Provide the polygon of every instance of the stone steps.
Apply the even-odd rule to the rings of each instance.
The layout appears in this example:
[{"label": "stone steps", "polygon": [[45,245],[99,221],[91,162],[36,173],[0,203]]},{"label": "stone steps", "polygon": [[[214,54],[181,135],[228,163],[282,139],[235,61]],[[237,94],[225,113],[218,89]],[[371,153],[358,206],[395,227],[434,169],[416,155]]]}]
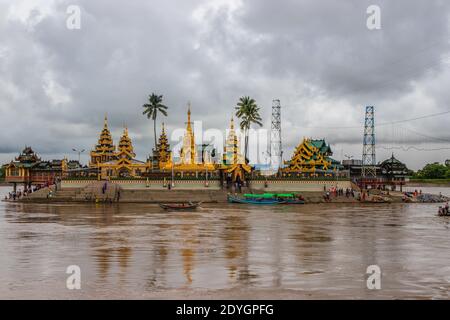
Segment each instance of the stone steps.
[{"label": "stone steps", "polygon": [[49,188],[42,188],[32,193],[27,195],[24,199],[40,199],[44,198],[46,199],[51,189]]},{"label": "stone steps", "polygon": [[96,199],[100,201],[112,200],[116,199],[118,191],[121,190],[120,186],[110,183],[106,183],[106,189],[104,192],[103,190],[105,183],[104,181],[97,181],[99,182],[94,182],[84,187],[85,188],[78,189],[78,192],[73,196],[73,200],[78,201],[93,201]]},{"label": "stone steps", "polygon": [[65,188],[63,189],[59,189],[55,192],[53,193],[52,198],[52,199],[63,200],[67,200],[69,201],[73,199],[77,194],[80,190],[77,188]]}]

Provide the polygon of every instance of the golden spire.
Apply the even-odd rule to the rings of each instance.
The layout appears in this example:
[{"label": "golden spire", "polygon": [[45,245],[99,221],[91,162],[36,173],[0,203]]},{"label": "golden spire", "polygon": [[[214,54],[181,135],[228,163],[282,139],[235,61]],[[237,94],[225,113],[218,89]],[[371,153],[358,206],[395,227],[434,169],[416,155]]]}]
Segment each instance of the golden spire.
[{"label": "golden spire", "polygon": [[104,123],[104,128],[107,128],[108,126],[108,122],[107,115],[105,112]]},{"label": "golden spire", "polygon": [[190,132],[192,131],[191,124],[191,104],[192,103],[188,102],[188,109],[187,114],[188,118],[187,123],[187,131]]},{"label": "golden spire", "polygon": [[181,163],[194,164],[196,159],[195,140],[194,135],[191,124],[192,124],[191,119],[191,115],[190,102],[188,102],[188,113],[187,111],[188,118],[186,130],[185,134],[183,138],[183,143],[182,147],[180,151]]},{"label": "golden spire", "polygon": [[234,119],[232,115],[231,120],[230,129],[233,130],[234,130]]},{"label": "golden spire", "polygon": [[162,134],[165,134],[165,129],[164,122],[162,122]]}]

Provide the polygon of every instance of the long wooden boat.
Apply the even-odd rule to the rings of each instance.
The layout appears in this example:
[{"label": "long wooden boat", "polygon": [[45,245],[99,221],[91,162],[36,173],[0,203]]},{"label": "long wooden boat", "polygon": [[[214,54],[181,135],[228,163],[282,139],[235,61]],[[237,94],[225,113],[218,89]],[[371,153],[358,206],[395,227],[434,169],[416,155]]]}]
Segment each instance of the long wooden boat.
[{"label": "long wooden boat", "polygon": [[379,195],[374,195],[371,200],[366,201],[368,202],[375,203],[388,203],[392,202],[392,200],[386,197],[378,196]]},{"label": "long wooden boat", "polygon": [[260,205],[273,205],[278,204],[285,203],[284,200],[269,198],[240,198],[235,196],[229,195],[227,197],[228,202],[231,203],[251,204]]},{"label": "long wooden boat", "polygon": [[287,204],[304,204],[305,202],[303,198],[299,195],[292,193],[264,193],[262,194],[244,194],[244,198],[247,200],[251,199],[255,199],[274,200]]},{"label": "long wooden boat", "polygon": [[192,210],[197,208],[202,203],[200,202],[195,203],[191,202],[187,202],[189,203],[182,203],[164,204],[160,203],[159,206],[164,209],[167,210]]}]

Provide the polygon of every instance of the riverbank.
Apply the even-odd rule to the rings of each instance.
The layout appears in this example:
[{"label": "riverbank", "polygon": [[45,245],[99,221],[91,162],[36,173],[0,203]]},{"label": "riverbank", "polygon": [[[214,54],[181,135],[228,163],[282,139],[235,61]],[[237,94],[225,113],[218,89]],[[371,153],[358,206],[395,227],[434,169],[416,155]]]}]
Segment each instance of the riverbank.
[{"label": "riverbank", "polygon": [[[127,189],[121,190],[119,200],[115,194],[104,194],[92,196],[93,194],[83,193],[78,189],[65,189],[57,191],[49,188],[45,188],[15,201],[25,203],[128,203],[146,203],[150,204],[169,203],[192,202],[200,202],[206,204],[212,204],[216,203],[221,204],[227,203],[227,195],[230,193],[225,190],[157,190]],[[388,193],[374,190],[366,195],[364,203],[400,203],[404,202],[413,203],[436,203],[450,201],[449,197],[432,194],[424,194],[408,197],[406,202],[404,192],[394,191]],[[305,191],[303,192],[298,192],[304,199],[306,204],[341,203],[361,203],[357,192],[355,197],[342,195],[338,196],[331,194],[329,199],[325,200],[323,192],[311,191]]]}]

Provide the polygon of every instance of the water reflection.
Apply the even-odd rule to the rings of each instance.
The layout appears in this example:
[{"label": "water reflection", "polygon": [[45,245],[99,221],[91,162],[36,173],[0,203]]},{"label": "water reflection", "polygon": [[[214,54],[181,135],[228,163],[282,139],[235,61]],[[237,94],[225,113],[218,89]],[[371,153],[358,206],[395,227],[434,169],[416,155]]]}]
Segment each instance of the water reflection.
[{"label": "water reflection", "polygon": [[[210,205],[191,213],[163,212],[156,205],[136,204],[105,205],[35,204],[0,203],[0,297],[75,297],[151,297],[162,290],[180,290],[184,292],[200,289],[228,289],[232,293],[244,289],[294,290],[323,297],[379,298],[410,297],[444,298],[450,288],[448,280],[450,256],[447,249],[450,219],[443,217],[436,217],[436,205],[421,204],[364,206],[356,205],[316,205],[242,208],[238,205]],[[66,267],[72,264],[80,265],[83,276],[82,292],[74,293],[65,289]],[[383,272],[383,290],[375,292],[366,290],[365,283],[367,265],[378,264]]]}]

